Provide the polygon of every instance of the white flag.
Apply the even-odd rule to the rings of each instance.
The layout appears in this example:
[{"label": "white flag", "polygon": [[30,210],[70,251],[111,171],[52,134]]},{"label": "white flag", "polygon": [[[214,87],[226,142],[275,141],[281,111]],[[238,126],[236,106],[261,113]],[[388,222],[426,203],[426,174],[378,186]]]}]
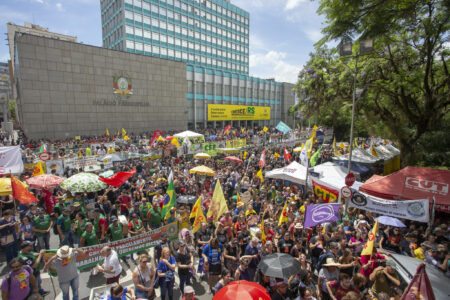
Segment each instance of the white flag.
[{"label": "white flag", "polygon": [[24,167],[21,153],[20,146],[10,146],[8,147],[0,147],[0,174],[7,174],[11,173],[14,174],[20,174],[24,171]]}]

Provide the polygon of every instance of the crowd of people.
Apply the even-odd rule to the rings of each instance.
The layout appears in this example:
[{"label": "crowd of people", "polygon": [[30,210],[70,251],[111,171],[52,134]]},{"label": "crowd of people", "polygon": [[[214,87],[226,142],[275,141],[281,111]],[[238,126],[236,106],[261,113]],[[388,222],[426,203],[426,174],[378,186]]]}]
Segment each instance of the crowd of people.
[{"label": "crowd of people", "polygon": [[[243,163],[235,163],[224,160],[223,155],[200,161],[189,155],[178,156],[173,151],[155,160],[130,159],[115,165],[114,171],[136,170],[136,174],[119,188],[110,187],[97,192],[72,194],[59,188],[34,191],[40,202],[24,206],[7,196],[1,198],[0,243],[10,270],[1,283],[2,299],[22,300],[47,295],[48,291],[43,290],[40,274],[51,269],[56,271],[63,299],[69,299],[71,288],[73,299],[78,299],[79,275],[76,264],[76,256],[84,254],[83,247],[101,244],[137,235],[173,222],[178,222],[179,240],[170,240],[164,235],[151,256],[149,252],[142,252],[120,259],[116,250],[105,245],[100,254],[106,259],[94,269],[104,275],[108,284],[112,284],[109,299],[153,299],[158,288],[162,299],[174,299],[174,290],[179,289],[184,299],[195,299],[195,282],[206,281],[209,287],[208,294],[212,296],[233,280],[255,281],[264,287],[273,299],[327,299],[340,300],[373,299],[399,299],[405,287],[389,259],[389,251],[417,258],[433,265],[445,276],[450,277],[449,224],[444,216],[436,215],[435,224],[430,225],[406,220],[406,229],[380,225],[373,255],[360,255],[377,216],[365,211],[341,208],[341,219],[336,223],[325,223],[312,228],[303,228],[305,206],[323,201],[311,192],[296,184],[257,176],[261,151],[265,151],[265,171],[287,165],[284,149],[292,154],[291,160],[299,160],[298,154],[292,152],[293,145],[278,143],[249,146],[239,153]],[[216,223],[208,219],[194,234],[190,215],[193,204],[178,204],[162,217],[161,212],[165,202],[169,173],[173,172],[176,197],[187,195],[203,198],[202,209],[207,212],[216,184],[221,183],[228,208]],[[83,138],[76,142],[58,141],[52,147],[58,157],[73,154],[86,156],[86,145],[93,143],[102,145],[96,151],[104,153],[129,151],[132,143],[140,137],[130,135],[131,141],[111,150],[103,146],[113,137]],[[287,253],[300,262],[298,272],[288,278],[267,277],[258,267],[261,260],[273,253]],[[204,132],[206,137],[214,135],[216,140],[237,137],[250,139],[255,135],[266,135],[261,128],[235,129],[230,136],[218,131]],[[137,265],[132,271],[133,287],[121,286],[122,267],[121,259],[132,259]],[[215,176],[201,176],[189,174],[190,168],[203,164],[216,171]],[[33,158],[41,143],[23,142],[24,157]],[[57,252],[48,257],[51,235],[57,236],[59,243]],[[288,202],[285,221],[279,221],[284,204]],[[246,201],[241,201],[240,195],[247,192],[252,196]],[[321,158],[322,162],[331,158],[326,150]],[[154,146],[162,150],[171,142]],[[81,170],[65,170],[72,174]],[[277,132],[271,127],[268,134]],[[180,280],[175,286],[175,277]]]}]

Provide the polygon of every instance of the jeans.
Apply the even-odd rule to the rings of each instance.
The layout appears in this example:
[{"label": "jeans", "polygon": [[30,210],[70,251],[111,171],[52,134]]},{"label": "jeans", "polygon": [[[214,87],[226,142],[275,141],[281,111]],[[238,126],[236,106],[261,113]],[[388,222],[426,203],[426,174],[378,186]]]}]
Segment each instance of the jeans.
[{"label": "jeans", "polygon": [[180,291],[183,295],[184,293],[184,287],[187,285],[191,285],[190,281],[191,277],[191,275],[189,271],[187,274],[179,274],[180,285],[179,283]]},{"label": "jeans", "polygon": [[8,263],[14,258],[18,256],[19,249],[18,248],[18,243],[19,242],[15,241],[11,243],[2,247],[5,253],[7,263]]},{"label": "jeans", "polygon": [[72,290],[73,296],[73,300],[78,300],[78,294],[79,280],[79,276],[76,277],[68,282],[61,283],[60,281],[59,285],[61,290],[63,294],[63,300],[70,300],[70,296],[69,289],[70,287]]},{"label": "jeans", "polygon": [[49,245],[50,233],[45,233],[45,234],[37,236],[37,242],[38,250],[49,249]]},{"label": "jeans", "polygon": [[169,281],[161,280],[160,287],[161,296],[161,300],[165,300],[166,295],[167,295],[169,300],[173,300],[173,296],[174,280]]},{"label": "jeans", "polygon": [[73,248],[74,247],[73,240],[73,235],[72,231],[70,231],[62,234],[64,234],[64,236],[63,240],[60,240],[60,244],[61,246],[66,245],[68,245]]}]

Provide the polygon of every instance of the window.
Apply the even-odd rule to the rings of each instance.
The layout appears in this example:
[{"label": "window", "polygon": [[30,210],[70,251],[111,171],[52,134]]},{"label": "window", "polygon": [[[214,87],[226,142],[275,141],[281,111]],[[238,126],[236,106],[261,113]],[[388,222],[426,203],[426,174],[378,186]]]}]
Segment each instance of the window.
[{"label": "window", "polygon": [[186,28],[182,28],[182,34],[184,35],[188,35],[187,29]]},{"label": "window", "polygon": [[161,47],[161,55],[167,56],[167,48],[163,47]]},{"label": "window", "polygon": [[163,29],[167,29],[167,23],[163,21],[160,21],[160,28]]},{"label": "window", "polygon": [[133,1],[131,0],[125,0],[125,3],[132,5],[133,5]]},{"label": "window", "polygon": [[145,2],[143,2],[143,6],[142,6],[144,10],[146,10],[150,11],[150,4],[149,4]]},{"label": "window", "polygon": [[158,6],[152,4],[151,7],[151,12],[155,13],[159,13]]},{"label": "window", "polygon": [[150,25],[150,18],[146,16],[144,16],[143,19],[143,23],[149,25]]},{"label": "window", "polygon": [[165,16],[167,15],[167,12],[165,8],[160,7],[159,11],[160,15]]},{"label": "window", "polygon": [[138,0],[134,0],[134,6],[136,6],[140,8],[142,7],[142,1]]},{"label": "window", "polygon": [[166,43],[167,43],[167,36],[163,34],[161,34],[160,38],[161,42]]},{"label": "window", "polygon": [[181,52],[179,51],[175,51],[175,57],[179,59],[181,59]]},{"label": "window", "polygon": [[133,18],[133,12],[131,12],[127,10],[125,12],[125,18],[130,19],[132,20]]},{"label": "window", "polygon": [[152,33],[152,39],[158,41],[160,41],[160,37],[159,33],[153,32]]},{"label": "window", "polygon": [[170,36],[168,36],[167,42],[170,44],[174,44],[174,38]]},{"label": "window", "polygon": [[134,49],[134,42],[132,41],[127,40],[126,43],[126,47],[130,49]]},{"label": "window", "polygon": [[179,34],[181,33],[181,28],[179,26],[175,25],[175,32]]},{"label": "window", "polygon": [[181,17],[182,22],[187,23],[187,17],[183,15]]},{"label": "window", "polygon": [[216,84],[215,94],[219,96],[222,96],[222,88],[221,84]]},{"label": "window", "polygon": [[160,47],[158,46],[152,46],[152,50],[154,50],[152,52],[156,54],[160,54]]},{"label": "window", "polygon": [[174,57],[174,50],[172,49],[168,49],[168,56],[173,57]]},{"label": "window", "polygon": [[135,35],[138,36],[142,37],[143,36],[143,32],[142,29],[136,28],[135,29]]},{"label": "window", "polygon": [[174,31],[174,25],[169,23],[168,24],[167,30],[168,29],[170,31]]},{"label": "window", "polygon": [[206,94],[209,95],[213,95],[213,83],[206,83]]},{"label": "window", "polygon": [[143,51],[143,44],[141,43],[136,42],[135,45],[135,49],[141,51]]},{"label": "window", "polygon": [[152,39],[151,38],[151,32],[150,31],[146,31],[145,29],[144,34],[144,38]]},{"label": "window", "polygon": [[174,41],[176,46],[181,46],[181,40],[177,38],[175,38]]},{"label": "window", "polygon": [[154,18],[152,18],[151,21],[151,25],[157,27],[159,27],[159,20],[158,20]]},{"label": "window", "polygon": [[167,11],[167,17],[170,18],[174,18],[174,13],[171,11]]},{"label": "window", "polygon": [[195,88],[196,94],[203,94],[204,92],[204,83],[199,81],[196,81],[195,86],[196,84]]},{"label": "window", "polygon": [[137,23],[138,22],[142,23],[142,15],[137,13],[134,13],[134,19]]},{"label": "window", "polygon": [[134,28],[130,26],[127,25],[126,28],[126,33],[129,34],[134,34]]},{"label": "window", "polygon": [[184,52],[182,52],[182,58],[183,60],[187,60],[188,58],[188,54]]},{"label": "window", "polygon": [[186,81],[188,82],[188,93],[192,93],[194,92],[194,88],[193,81],[191,80]]}]

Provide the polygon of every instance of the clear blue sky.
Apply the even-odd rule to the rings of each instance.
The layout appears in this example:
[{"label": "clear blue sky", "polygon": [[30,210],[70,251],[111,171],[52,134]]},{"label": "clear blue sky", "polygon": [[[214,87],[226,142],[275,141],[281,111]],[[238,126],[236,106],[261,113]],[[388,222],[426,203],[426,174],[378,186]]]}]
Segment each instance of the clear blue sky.
[{"label": "clear blue sky", "polygon": [[[295,82],[298,72],[307,60],[309,53],[313,51],[313,45],[321,36],[320,31],[322,26],[323,18],[317,15],[318,1],[304,0],[231,0],[232,3],[250,12],[250,75],[266,78],[274,78],[280,81]],[[100,0],[0,0],[0,33],[6,33],[6,23],[11,22],[21,25],[25,22],[30,22],[46,27],[51,31],[78,36],[78,41],[92,45],[101,46],[101,33]],[[10,58],[4,34],[0,44],[0,61],[5,61]]]}]

